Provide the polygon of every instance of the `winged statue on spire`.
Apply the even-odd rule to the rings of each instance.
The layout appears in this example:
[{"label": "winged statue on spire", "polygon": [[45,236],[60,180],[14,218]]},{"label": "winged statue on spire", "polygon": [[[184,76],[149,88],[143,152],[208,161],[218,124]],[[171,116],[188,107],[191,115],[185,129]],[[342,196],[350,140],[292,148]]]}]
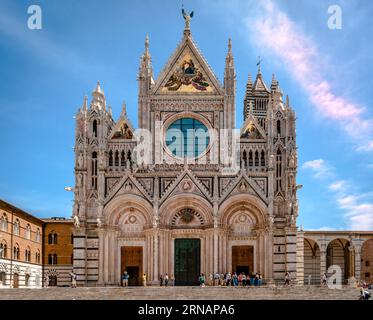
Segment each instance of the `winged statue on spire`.
[{"label": "winged statue on spire", "polygon": [[189,15],[184,9],[183,7],[182,9],[182,14],[185,21],[185,29],[190,29],[190,22],[194,14],[193,10]]}]

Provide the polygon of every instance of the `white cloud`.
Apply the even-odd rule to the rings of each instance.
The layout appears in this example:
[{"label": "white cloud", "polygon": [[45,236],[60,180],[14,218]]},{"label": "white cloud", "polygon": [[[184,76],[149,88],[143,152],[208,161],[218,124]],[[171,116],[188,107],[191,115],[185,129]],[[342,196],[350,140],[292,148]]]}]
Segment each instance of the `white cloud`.
[{"label": "white cloud", "polygon": [[346,182],[343,180],[339,180],[334,182],[329,185],[329,189],[333,191],[339,191],[343,190],[346,186]]},{"label": "white cloud", "polygon": [[330,177],[332,173],[332,168],[327,164],[325,160],[321,159],[315,159],[317,160],[312,160],[304,162],[302,166],[303,169],[309,169],[314,173],[314,177],[320,179],[328,177]]},{"label": "white cloud", "polygon": [[368,141],[361,145],[357,148],[357,151],[367,151],[365,152],[373,151],[373,140],[369,140],[371,141]]},{"label": "white cloud", "polygon": [[[245,20],[246,28],[251,34],[255,43],[259,46],[265,48],[279,58],[289,71],[292,76],[307,94],[314,107],[319,114],[339,124],[341,128],[347,132],[349,136],[353,138],[363,151],[373,151],[373,142],[372,138],[373,132],[373,120],[364,115],[366,108],[356,103],[334,93],[332,84],[326,79],[324,68],[321,63],[323,56],[319,51],[315,42],[305,35],[297,24],[290,20],[288,16],[273,2],[269,1],[261,2],[263,9],[262,14],[249,16]],[[358,126],[359,130],[355,130]]]}]

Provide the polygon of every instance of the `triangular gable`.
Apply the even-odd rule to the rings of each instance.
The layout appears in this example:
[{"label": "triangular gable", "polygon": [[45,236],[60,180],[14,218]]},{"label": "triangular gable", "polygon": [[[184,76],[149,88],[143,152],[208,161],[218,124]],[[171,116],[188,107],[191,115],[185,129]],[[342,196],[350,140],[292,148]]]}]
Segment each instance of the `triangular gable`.
[{"label": "triangular gable", "polygon": [[264,131],[255,118],[250,113],[241,128],[241,138],[252,139],[266,139],[266,135]]},{"label": "triangular gable", "polygon": [[152,200],[149,193],[148,192],[130,173],[126,173],[115,186],[110,191],[107,196],[105,200],[105,204],[106,204],[113,198],[117,195],[122,194],[136,194],[146,199],[152,204]]},{"label": "triangular gable", "polygon": [[258,74],[258,75],[255,81],[253,88],[254,91],[264,91],[269,93],[270,92],[265,84],[263,79],[261,75],[262,74]]},{"label": "triangular gable", "polygon": [[134,129],[132,125],[127,116],[126,111],[125,105],[123,105],[122,111],[120,116],[117,122],[111,131],[109,137],[114,140],[119,139],[133,139],[134,131]]},{"label": "triangular gable", "polygon": [[219,94],[223,94],[222,87],[206,61],[198,49],[190,36],[184,36],[182,41],[173,54],[156,81],[153,89],[153,93],[164,94],[196,93]]},{"label": "triangular gable", "polygon": [[263,192],[255,182],[245,174],[243,173],[237,177],[236,182],[229,187],[220,198],[220,204],[224,202],[229,196],[234,194],[237,193],[251,193],[256,196],[258,196],[264,203],[268,203],[265,195]]},{"label": "triangular gable", "polygon": [[[211,202],[211,196],[209,192],[205,186],[195,177],[189,169],[187,169],[182,172],[174,182],[169,186],[164,194],[161,199],[160,204],[164,202],[168,198],[176,193],[186,193],[191,192],[195,187],[194,193],[198,193],[205,198]],[[180,192],[176,191],[180,185]]]}]

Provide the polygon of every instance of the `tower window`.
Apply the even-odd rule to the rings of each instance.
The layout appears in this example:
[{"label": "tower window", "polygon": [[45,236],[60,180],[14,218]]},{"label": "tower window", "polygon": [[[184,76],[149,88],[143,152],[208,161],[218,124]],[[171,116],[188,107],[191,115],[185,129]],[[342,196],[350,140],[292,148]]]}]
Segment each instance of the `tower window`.
[{"label": "tower window", "polygon": [[109,165],[110,167],[113,166],[113,153],[110,149],[109,156]]},{"label": "tower window", "polygon": [[282,190],[282,154],[280,150],[278,150],[276,156],[276,191],[278,191]]},{"label": "tower window", "polygon": [[98,133],[97,120],[94,120],[92,125],[92,129],[94,137],[96,137],[97,139]]},{"label": "tower window", "polygon": [[95,190],[97,190],[97,152],[93,152],[92,155],[92,188]]},{"label": "tower window", "polygon": [[249,152],[249,166],[252,167],[253,165],[253,154],[251,150]]},{"label": "tower window", "polygon": [[281,121],[279,120],[277,120],[277,135],[281,135]]}]

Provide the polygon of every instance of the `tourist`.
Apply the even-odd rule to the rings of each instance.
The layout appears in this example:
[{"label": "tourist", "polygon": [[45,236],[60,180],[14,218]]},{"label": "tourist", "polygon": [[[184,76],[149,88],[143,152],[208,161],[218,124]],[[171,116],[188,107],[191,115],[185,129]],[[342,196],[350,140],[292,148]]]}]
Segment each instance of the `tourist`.
[{"label": "tourist", "polygon": [[175,278],[173,274],[171,274],[171,279],[170,277],[171,282],[171,285],[174,286],[175,286]]},{"label": "tourist", "polygon": [[362,287],[360,289],[360,295],[359,300],[369,300],[371,296],[371,294]]},{"label": "tourist", "polygon": [[220,275],[218,272],[215,272],[214,277],[214,286],[218,286],[219,285]]},{"label": "tourist", "polygon": [[142,283],[145,288],[147,285],[147,278],[145,272],[142,277]]},{"label": "tourist", "polygon": [[222,272],[220,275],[220,286],[224,286],[224,285],[225,281],[224,283],[225,276]]},{"label": "tourist", "polygon": [[199,278],[199,282],[201,287],[205,287],[205,277],[204,273],[201,273],[200,277]]},{"label": "tourist", "polygon": [[262,277],[262,276],[259,272],[258,283],[258,285],[261,286],[262,284],[262,280],[263,282]]},{"label": "tourist", "polygon": [[242,274],[242,286],[245,287],[246,285],[246,276],[244,272]]},{"label": "tourist", "polygon": [[230,272],[228,272],[226,276],[226,285],[229,286],[231,285],[231,281],[232,277]]},{"label": "tourist", "polygon": [[327,284],[327,276],[325,272],[322,276],[321,282],[322,284],[322,286],[326,286]]},{"label": "tourist", "polygon": [[168,284],[169,278],[167,273],[165,273],[164,279],[164,283],[167,288]]},{"label": "tourist", "polygon": [[289,274],[290,273],[286,272],[284,280],[284,284],[285,286],[289,286],[290,284],[290,279]]},{"label": "tourist", "polygon": [[163,274],[160,274],[160,279],[159,277],[160,281],[160,286],[163,286],[163,278],[164,280]]},{"label": "tourist", "polygon": [[44,287],[47,288],[49,287],[49,276],[46,276],[44,282]]},{"label": "tourist", "polygon": [[232,278],[232,282],[233,286],[238,286],[238,277],[236,272],[235,271]]},{"label": "tourist", "polygon": [[242,274],[241,272],[238,276],[238,286],[242,286]]},{"label": "tourist", "polygon": [[126,287],[128,287],[128,283],[129,275],[126,270],[123,274],[122,278],[123,282],[123,286]]},{"label": "tourist", "polygon": [[259,275],[257,272],[255,275],[254,281],[254,285],[257,286],[259,285]]},{"label": "tourist", "polygon": [[76,288],[77,284],[77,275],[73,272],[70,273],[71,279],[71,286],[72,288]]},{"label": "tourist", "polygon": [[213,277],[212,273],[209,273],[209,281],[208,285],[211,286],[213,286]]}]

